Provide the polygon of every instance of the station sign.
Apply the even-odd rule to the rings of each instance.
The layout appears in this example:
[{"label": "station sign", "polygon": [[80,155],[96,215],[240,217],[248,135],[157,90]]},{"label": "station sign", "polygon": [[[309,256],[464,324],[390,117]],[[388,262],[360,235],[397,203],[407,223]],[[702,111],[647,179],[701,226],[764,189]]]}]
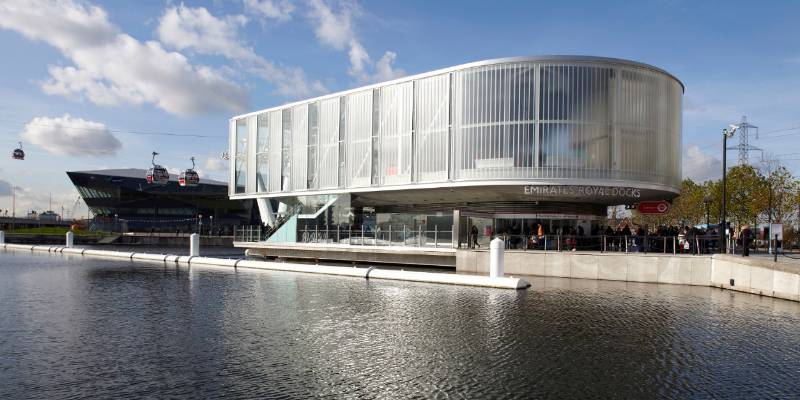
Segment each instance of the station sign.
[{"label": "station sign", "polygon": [[605,197],[628,198],[638,199],[641,195],[641,190],[637,188],[625,187],[614,187],[586,185],[529,185],[524,187],[524,194],[529,196],[558,197],[564,196],[571,197],[578,197],[601,198]]},{"label": "station sign", "polygon": [[663,214],[668,212],[670,208],[670,203],[666,201],[663,200],[659,201],[645,201],[639,202],[636,208],[641,214]]}]

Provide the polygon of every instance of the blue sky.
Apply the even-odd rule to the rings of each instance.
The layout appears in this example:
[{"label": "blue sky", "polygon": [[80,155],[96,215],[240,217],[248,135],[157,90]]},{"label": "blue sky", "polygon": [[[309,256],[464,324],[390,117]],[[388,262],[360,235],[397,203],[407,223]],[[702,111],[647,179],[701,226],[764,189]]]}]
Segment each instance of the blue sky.
[{"label": "blue sky", "polygon": [[[46,209],[50,191],[57,211],[62,204],[70,211],[77,196],[63,171],[125,167],[147,167],[151,150],[161,151],[160,162],[173,169],[187,168],[190,156],[196,156],[202,176],[226,179],[219,153],[227,148],[227,119],[240,112],[265,108],[296,99],[354,87],[371,82],[489,58],[549,54],[574,54],[626,58],[665,68],[684,82],[684,175],[702,179],[719,176],[720,130],[745,115],[766,134],[750,141],[781,161],[796,174],[800,173],[800,130],[783,130],[800,126],[800,24],[800,3],[787,1],[645,1],[477,2],[296,0],[160,1],[86,1],[4,0],[0,5],[0,47],[4,56],[0,68],[0,148],[10,152],[21,140],[28,156],[24,163],[0,156],[0,209],[10,209],[9,183],[18,186],[18,213],[27,208]],[[202,138],[133,134],[129,131],[202,135]],[[757,162],[761,153],[751,153],[751,159]]]}]

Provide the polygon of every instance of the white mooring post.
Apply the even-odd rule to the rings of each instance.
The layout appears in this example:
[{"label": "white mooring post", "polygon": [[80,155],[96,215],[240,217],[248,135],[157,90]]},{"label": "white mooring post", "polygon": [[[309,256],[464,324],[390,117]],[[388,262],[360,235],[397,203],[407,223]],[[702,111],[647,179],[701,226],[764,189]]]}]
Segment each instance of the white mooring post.
[{"label": "white mooring post", "polygon": [[196,233],[192,233],[190,237],[190,256],[199,256],[200,254],[200,235]]},{"label": "white mooring post", "polygon": [[68,231],[67,233],[66,231],[66,242],[65,244],[67,248],[73,248],[74,244],[74,234],[72,231]]},{"label": "white mooring post", "polygon": [[4,231],[0,231],[0,244],[4,244],[5,242],[5,233]]},{"label": "white mooring post", "polygon": [[502,277],[504,274],[504,240],[498,237],[497,237],[490,242],[490,277]]}]

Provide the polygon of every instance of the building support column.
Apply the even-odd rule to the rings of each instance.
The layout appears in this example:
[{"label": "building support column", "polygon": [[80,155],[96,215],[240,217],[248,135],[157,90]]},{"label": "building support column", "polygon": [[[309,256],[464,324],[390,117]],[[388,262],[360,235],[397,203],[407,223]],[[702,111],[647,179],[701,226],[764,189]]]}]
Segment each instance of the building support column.
[{"label": "building support column", "polygon": [[267,226],[274,226],[276,219],[275,212],[272,207],[270,200],[266,198],[258,198],[256,200],[262,225]]},{"label": "building support column", "polygon": [[[460,228],[461,223],[460,218],[460,210],[454,208],[453,213],[453,222],[451,235],[452,247],[455,248],[459,248],[461,243],[460,232]],[[469,226],[464,228],[469,232]]]}]

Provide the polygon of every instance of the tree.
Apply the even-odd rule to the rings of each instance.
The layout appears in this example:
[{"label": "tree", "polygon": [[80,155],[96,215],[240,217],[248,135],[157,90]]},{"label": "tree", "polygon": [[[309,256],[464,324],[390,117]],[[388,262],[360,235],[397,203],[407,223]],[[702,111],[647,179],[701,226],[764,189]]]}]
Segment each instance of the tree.
[{"label": "tree", "polygon": [[663,215],[644,215],[637,212],[634,213],[634,221],[639,224],[651,226],[669,225],[686,226],[692,226],[705,220],[705,206],[704,199],[706,195],[706,189],[703,185],[699,185],[690,178],[685,178],[681,185],[681,192],[680,196],[673,200],[672,205],[669,212]]},{"label": "tree", "polygon": [[731,221],[736,225],[751,224],[757,224],[759,216],[764,208],[764,204],[768,201],[767,197],[768,191],[764,190],[767,186],[764,177],[753,167],[749,165],[739,165],[730,169],[727,174],[728,179],[727,184],[728,200],[726,208]]},{"label": "tree", "polygon": [[[800,224],[800,181],[776,161],[768,161],[762,164],[761,171],[749,165],[734,166],[727,171],[727,221],[738,227],[744,224],[755,225],[768,222],[771,213],[773,222],[784,223],[786,233],[792,226],[792,221]],[[706,199],[708,199],[708,208],[709,218],[712,223],[718,223],[721,219],[722,191],[722,180],[708,181],[699,184],[687,178],[682,181],[680,195],[673,200],[671,210],[665,215],[644,215],[634,212],[634,221],[639,224],[651,226],[671,225],[684,226],[692,226],[706,223]]]},{"label": "tree", "polygon": [[796,201],[798,194],[799,183],[785,167],[780,166],[771,171],[765,180],[765,189],[767,192],[767,203],[763,204],[762,219],[765,222],[782,223],[796,214],[797,208]]}]

